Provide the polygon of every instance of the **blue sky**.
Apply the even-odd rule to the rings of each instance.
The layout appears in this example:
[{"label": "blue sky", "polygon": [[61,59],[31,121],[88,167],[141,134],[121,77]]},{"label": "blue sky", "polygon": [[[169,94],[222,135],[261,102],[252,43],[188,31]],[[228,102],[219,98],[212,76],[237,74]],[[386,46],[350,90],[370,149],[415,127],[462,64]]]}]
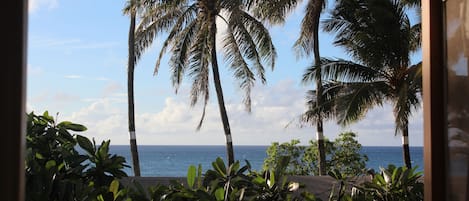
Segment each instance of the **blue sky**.
[{"label": "blue sky", "polygon": [[[30,0],[28,35],[28,64],[27,109],[39,114],[48,109],[50,114],[58,114],[59,121],[68,120],[86,125],[88,129],[83,135],[94,138],[98,141],[110,139],[112,144],[128,144],[126,83],[127,41],[129,18],[121,13],[125,0],[109,0]],[[291,47],[296,38],[302,15],[301,9],[292,14],[285,26],[270,28],[278,54],[277,62],[274,71],[267,71],[267,85],[257,84],[252,94],[253,100],[252,114],[245,112],[242,101],[243,93],[236,88],[236,82],[231,78],[232,72],[228,71],[222,57],[219,58],[221,69],[222,83],[235,145],[267,145],[275,141],[284,142],[294,139],[300,139],[303,144],[315,137],[315,127],[299,128],[295,126],[284,127],[304,110],[304,93],[313,86],[302,86],[300,79],[305,67],[311,63],[312,59],[297,59]],[[195,130],[201,114],[201,106],[190,108],[188,99],[189,83],[185,81],[176,95],[169,79],[167,60],[163,61],[158,75],[153,77],[153,69],[162,38],[157,38],[152,48],[147,51],[137,65],[135,74],[136,124],[137,142],[141,144],[222,145],[225,141],[213,88],[204,125],[200,131]],[[333,139],[342,131],[352,131],[357,133],[359,142],[364,145],[389,146],[397,146],[401,145],[400,136],[394,136],[392,109],[387,105],[382,108],[370,111],[367,118],[349,127],[343,128],[336,125],[332,122],[326,123],[324,131],[327,137]],[[419,146],[423,145],[422,111],[417,111],[412,119],[410,129],[410,146]],[[348,58],[345,53],[331,44],[331,35],[321,34],[321,55],[327,57]],[[421,56],[415,55],[412,60],[418,60]],[[220,23],[219,30],[224,26]]]}]

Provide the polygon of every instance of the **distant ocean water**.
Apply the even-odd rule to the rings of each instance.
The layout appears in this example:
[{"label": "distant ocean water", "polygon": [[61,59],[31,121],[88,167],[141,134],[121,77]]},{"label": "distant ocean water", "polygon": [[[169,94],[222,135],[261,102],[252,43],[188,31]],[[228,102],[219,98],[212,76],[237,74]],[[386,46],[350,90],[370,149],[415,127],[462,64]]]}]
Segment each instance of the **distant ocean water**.
[{"label": "distant ocean water", "polygon": [[[211,167],[211,163],[218,157],[222,157],[225,161],[226,150],[224,146],[184,146],[162,145],[140,145],[138,150],[142,176],[185,176],[187,172],[187,168],[191,165],[197,166],[201,164],[204,172]],[[367,168],[372,168],[378,171],[380,167],[385,167],[389,164],[393,164],[397,166],[403,166],[402,153],[402,148],[397,146],[393,147],[366,146],[360,151],[368,156]],[[268,146],[235,146],[235,158],[240,161],[243,166],[248,159],[253,169],[261,170]],[[410,147],[412,163],[413,167],[418,166],[418,171],[423,171],[423,147]],[[130,155],[130,148],[126,145],[111,145],[110,152],[125,157],[128,165],[133,164]],[[125,171],[129,175],[133,175],[132,169],[126,167]]]}]

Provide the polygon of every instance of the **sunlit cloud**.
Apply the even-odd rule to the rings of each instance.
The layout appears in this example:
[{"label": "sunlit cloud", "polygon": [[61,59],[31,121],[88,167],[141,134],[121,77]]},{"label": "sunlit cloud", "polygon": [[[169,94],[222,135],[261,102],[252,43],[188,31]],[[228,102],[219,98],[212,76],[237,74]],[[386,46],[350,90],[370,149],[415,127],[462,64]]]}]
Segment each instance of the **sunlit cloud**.
[{"label": "sunlit cloud", "polygon": [[29,0],[28,4],[29,8],[28,9],[29,13],[34,13],[40,10],[45,9],[50,10],[58,7],[58,0]]},{"label": "sunlit cloud", "polygon": [[38,76],[42,74],[43,74],[44,71],[42,67],[36,66],[30,65],[32,64],[27,64],[27,73],[28,77],[31,76]]},{"label": "sunlit cloud", "polygon": [[32,48],[38,48],[57,49],[70,51],[74,50],[95,49],[108,49],[113,48],[120,45],[119,43],[114,41],[97,41],[99,42],[83,40],[78,38],[50,38],[34,36],[31,36],[29,40],[29,46]]},{"label": "sunlit cloud", "polygon": [[71,79],[80,79],[83,77],[79,75],[65,75],[64,78]]},{"label": "sunlit cloud", "polygon": [[107,97],[116,93],[121,92],[125,89],[124,88],[121,83],[117,82],[108,82],[104,87],[102,91],[103,97]]},{"label": "sunlit cloud", "polygon": [[[241,101],[236,99],[227,102],[226,106],[229,117],[230,125],[233,136],[234,143],[240,145],[267,145],[274,141],[281,142],[286,142],[292,139],[298,139],[304,144],[315,138],[315,126],[301,128],[294,126],[286,128],[284,127],[304,110],[304,94],[303,90],[294,86],[287,80],[268,87],[256,87],[253,92],[253,99],[255,103],[251,114],[247,113]],[[191,108],[186,98],[175,98],[169,97],[165,99],[163,109],[155,113],[150,112],[136,113],[136,121],[137,139],[140,144],[148,144],[187,145],[194,144],[219,145],[225,142],[219,111],[216,101],[211,101],[207,107],[204,124],[199,132],[195,130],[202,114],[201,105]],[[114,144],[128,144],[127,109],[125,97],[108,97],[104,98],[89,99],[85,107],[69,116],[71,120],[85,124],[89,129],[86,135],[102,140],[111,139]],[[325,123],[324,132],[329,139],[334,139],[340,132],[351,131],[358,133],[360,143],[367,145],[386,145],[396,146],[400,145],[400,136],[394,136],[394,122],[391,106],[386,106],[383,108],[370,111],[367,117],[361,121],[348,127],[337,126],[334,121]],[[412,146],[420,146],[422,142],[422,128],[420,119],[417,112],[416,117],[412,120],[410,129],[411,137],[410,142]]]},{"label": "sunlit cloud", "polygon": [[98,77],[93,80],[102,81],[109,81],[110,79],[106,77]]}]

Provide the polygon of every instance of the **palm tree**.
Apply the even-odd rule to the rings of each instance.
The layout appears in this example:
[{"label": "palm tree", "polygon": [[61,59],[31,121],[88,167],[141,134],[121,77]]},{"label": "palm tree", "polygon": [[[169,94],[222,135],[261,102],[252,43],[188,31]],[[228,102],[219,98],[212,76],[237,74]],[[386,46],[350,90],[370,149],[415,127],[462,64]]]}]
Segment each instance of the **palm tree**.
[{"label": "palm tree", "polygon": [[[314,65],[309,68],[304,75],[303,81],[313,81],[317,79],[317,72],[321,71],[321,78],[327,81],[321,96],[325,97],[321,108],[328,108],[328,114],[335,116],[340,124],[346,125],[361,119],[365,116],[368,110],[376,106],[381,106],[384,102],[392,103],[395,120],[395,134],[401,133],[402,137],[404,164],[411,169],[410,155],[408,141],[409,118],[413,111],[420,106],[421,82],[421,63],[414,65],[410,65],[410,54],[420,48],[420,37],[415,36],[415,31],[411,25],[406,14],[406,7],[397,0],[359,0],[355,1],[341,0],[336,5],[331,14],[331,18],[324,21],[324,31],[329,32],[335,32],[334,44],[344,48],[355,61],[323,59],[320,66]],[[310,100],[312,104],[317,102],[313,96]],[[318,108],[311,107],[313,112]]]},{"label": "palm tree", "polygon": [[138,4],[138,0],[129,0],[126,5],[124,9],[124,13],[130,15],[130,23],[128,41],[128,67],[127,72],[128,100],[128,117],[129,127],[130,143],[131,153],[133,164],[134,176],[140,176],[140,169],[138,152],[136,140],[135,127],[134,97],[134,80],[135,56],[135,50],[134,46],[135,40],[135,32],[136,16]]},{"label": "palm tree", "polygon": [[[326,1],[324,0],[309,0],[306,5],[305,14],[302,20],[300,35],[294,45],[297,55],[301,57],[309,57],[313,53],[314,65],[319,67],[321,60],[319,46],[319,22],[321,14],[325,7]],[[282,24],[285,22],[287,15],[293,11],[303,0],[271,1],[273,0],[250,0],[250,4],[254,5],[252,9],[253,13],[261,19],[272,24]],[[326,166],[323,129],[323,120],[324,118],[320,109],[315,114],[316,118],[303,118],[302,120],[308,119],[308,122],[315,123],[317,131],[316,135],[319,153],[319,175],[326,175]],[[317,99],[316,103],[318,106],[322,104],[322,98],[320,95],[322,92],[322,81],[320,77],[321,72],[318,69],[317,73],[319,79],[316,79],[316,89],[315,91]]]},{"label": "palm tree", "polygon": [[164,42],[155,67],[155,75],[158,71],[161,60],[167,49],[171,49],[170,65],[172,82],[177,91],[185,74],[192,78],[191,99],[191,106],[195,105],[201,98],[204,104],[202,116],[196,130],[201,128],[205,114],[205,109],[209,99],[209,70],[211,69],[226,141],[228,164],[234,164],[234,156],[231,132],[224,101],[217,57],[217,44],[216,39],[217,27],[216,18],[220,19],[228,26],[223,38],[223,50],[225,59],[233,72],[233,76],[239,81],[239,87],[245,92],[244,103],[249,112],[251,108],[251,102],[250,93],[256,79],[260,79],[262,83],[266,82],[265,76],[264,63],[274,68],[276,53],[268,31],[262,23],[248,13],[246,7],[248,3],[242,0],[174,0],[153,4],[147,8],[137,29],[137,38],[136,42],[137,52],[137,58],[151,44],[156,35],[163,32],[167,32],[167,36]]}]

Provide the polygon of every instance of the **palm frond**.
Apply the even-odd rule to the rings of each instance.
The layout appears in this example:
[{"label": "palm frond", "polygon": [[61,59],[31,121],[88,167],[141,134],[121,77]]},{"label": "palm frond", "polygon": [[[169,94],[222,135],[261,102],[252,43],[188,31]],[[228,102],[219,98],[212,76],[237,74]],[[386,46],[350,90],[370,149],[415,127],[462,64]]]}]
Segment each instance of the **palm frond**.
[{"label": "palm frond", "polygon": [[254,16],[261,20],[273,25],[280,24],[280,25],[285,23],[286,19],[302,1],[300,0],[251,0],[245,2],[246,7],[250,9]]},{"label": "palm frond", "polygon": [[337,115],[336,104],[336,100],[340,95],[345,85],[341,83],[337,82],[327,82],[323,87],[321,101],[320,105],[317,104],[318,99],[316,90],[311,90],[307,92],[306,100],[306,104],[307,110],[301,115],[299,119],[301,123],[306,123],[315,124],[319,119],[324,120],[328,120],[332,119]]},{"label": "palm frond", "polygon": [[[173,86],[176,90],[176,94],[181,82],[182,82],[183,76],[189,60],[190,49],[194,40],[194,33],[198,31],[197,21],[195,19],[192,23],[187,25],[177,36],[174,40],[173,44],[172,53],[170,63],[171,71],[172,73],[171,78]],[[158,60],[157,64],[159,64],[160,56]],[[161,55],[161,51],[160,54]]]},{"label": "palm frond", "polygon": [[[169,32],[167,37],[163,43],[160,53],[156,61],[154,71],[155,76],[158,72],[159,67],[164,54],[165,54],[166,50],[170,44],[175,44],[172,49],[173,51],[173,55],[178,55],[178,52],[182,50],[177,48],[188,48],[180,42],[188,42],[187,39],[189,39],[191,35],[185,35],[188,34],[192,34],[192,31],[196,25],[196,20],[193,18],[196,13],[196,9],[195,5],[191,5],[188,9],[184,11],[172,27],[172,28]],[[186,58],[181,58],[178,60],[185,59]],[[182,38],[186,39],[181,41]],[[185,27],[183,31],[183,27]],[[180,55],[183,56],[185,55]],[[174,80],[173,83],[174,85]]]},{"label": "palm frond", "polygon": [[419,23],[412,26],[410,32],[411,37],[410,40],[410,51],[413,52],[414,52],[420,49],[422,44],[421,43],[421,23]]},{"label": "palm frond", "polygon": [[[147,13],[147,15],[143,17],[140,23],[137,28],[135,38],[136,36],[135,46],[136,60],[138,60],[144,51],[152,44],[155,37],[160,33],[164,31],[172,29],[173,25],[178,21],[183,13],[180,9],[177,8],[164,10],[159,6],[157,6]],[[166,46],[164,46],[161,52],[165,52]],[[168,38],[166,41],[170,42],[172,38]]]},{"label": "palm frond", "polygon": [[[259,21],[247,13],[241,10],[241,23],[245,26],[257,48],[254,50],[257,50],[258,54],[263,62],[267,64],[273,71],[275,64],[275,60],[277,56],[276,50],[273,44],[272,39],[267,28]],[[258,72],[264,69],[257,69]]]},{"label": "palm frond", "polygon": [[[362,82],[382,80],[386,79],[386,73],[354,62],[341,59],[331,60],[333,59],[322,58],[320,67],[321,69],[321,80],[329,80],[347,82]],[[306,69],[303,75],[302,81],[305,85],[317,80],[316,74],[318,71],[318,66],[312,65]]]},{"label": "palm frond", "polygon": [[239,81],[240,88],[244,89],[245,93],[244,101],[246,108],[250,113],[251,109],[251,100],[250,95],[251,89],[254,84],[255,79],[254,75],[245,61],[235,37],[234,32],[231,26],[228,26],[228,30],[225,35],[223,42],[224,47],[225,59],[230,65],[231,69],[233,69],[235,78]]},{"label": "palm frond", "polygon": [[262,82],[265,82],[265,71],[263,67],[261,62],[259,53],[256,48],[256,44],[253,37],[252,37],[247,28],[241,21],[243,20],[240,13],[234,12],[230,14],[228,28],[232,33],[234,41],[231,42],[236,42],[240,54],[242,54],[242,59],[246,58],[251,62],[256,70],[258,70],[257,73],[261,79]]},{"label": "palm frond", "polygon": [[314,44],[319,41],[315,41],[316,35],[320,33],[318,31],[320,15],[325,7],[325,0],[310,0],[307,4],[305,11],[305,15],[302,20],[301,24],[300,35],[294,44],[294,48],[296,53],[299,57],[308,56],[312,53],[314,48]]},{"label": "palm frond", "polygon": [[337,120],[339,124],[343,125],[347,125],[363,118],[368,111],[370,109],[376,106],[381,106],[383,103],[383,97],[387,97],[389,88],[386,82],[382,81],[378,81],[376,82],[370,82],[342,83],[345,85],[339,97],[337,97]]},{"label": "palm frond", "polygon": [[197,33],[192,44],[189,55],[189,72],[188,74],[193,80],[190,97],[191,99],[191,106],[195,105],[200,97],[203,97],[204,104],[203,109],[203,113],[197,127],[197,131],[201,128],[205,115],[206,108],[209,98],[209,71],[210,49],[208,41],[209,35],[208,37],[209,28],[207,24],[202,24]]}]

